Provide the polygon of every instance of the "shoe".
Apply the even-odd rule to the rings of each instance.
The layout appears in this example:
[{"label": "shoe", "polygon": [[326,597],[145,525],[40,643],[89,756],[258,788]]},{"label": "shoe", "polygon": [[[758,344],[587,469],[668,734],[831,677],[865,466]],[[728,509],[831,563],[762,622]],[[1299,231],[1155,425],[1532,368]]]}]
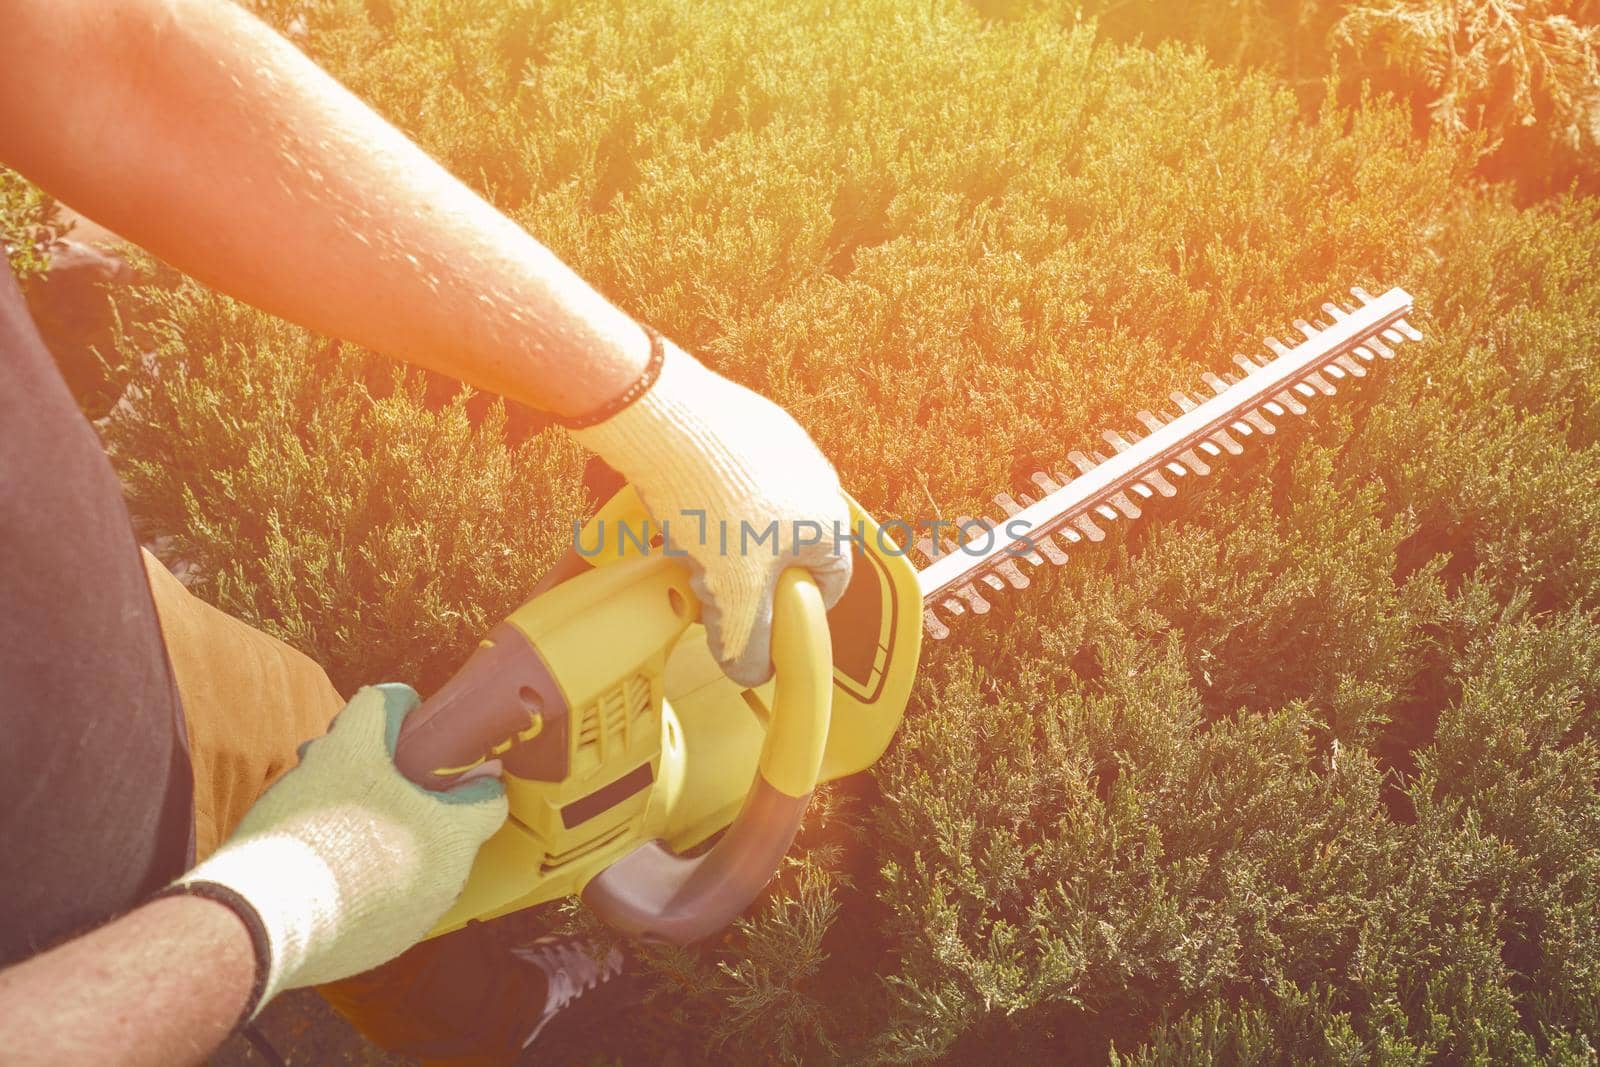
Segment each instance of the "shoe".
[{"label": "shoe", "polygon": [[636,996],[636,983],[624,980],[627,960],[620,947],[613,946],[600,961],[595,959],[592,942],[585,938],[569,936],[542,936],[529,943],[509,946],[507,951],[512,958],[531,965],[545,975],[547,988],[543,1009],[522,1042],[524,1051],[532,1050],[542,1037],[552,1037],[552,1024],[562,1019],[564,1030],[566,1021],[591,1015],[591,1007],[617,1007],[616,1001]]}]

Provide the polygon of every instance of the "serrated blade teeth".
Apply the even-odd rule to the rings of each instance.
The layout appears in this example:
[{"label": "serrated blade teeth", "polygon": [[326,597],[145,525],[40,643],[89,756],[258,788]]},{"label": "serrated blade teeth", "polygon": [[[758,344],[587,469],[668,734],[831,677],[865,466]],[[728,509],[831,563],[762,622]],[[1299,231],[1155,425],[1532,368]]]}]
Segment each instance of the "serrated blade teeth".
[{"label": "serrated blade teeth", "polygon": [[1032,582],[1023,566],[1064,565],[1070,558],[1064,547],[1106,540],[1105,523],[1141,518],[1145,504],[1157,495],[1172,497],[1185,477],[1210,475],[1214,458],[1244,453],[1243,438],[1277,433],[1279,419],[1307,414],[1306,400],[1337,394],[1335,383],[1365,377],[1378,359],[1393,359],[1395,345],[1423,338],[1401,315],[1411,311],[1411,298],[1396,288],[1377,298],[1355,286],[1351,296],[1322,304],[1319,311],[1261,342],[1272,356],[1233,354],[1234,373],[1201,373],[1202,389],[1169,394],[1177,412],[1141,410],[1134,417],[1144,433],[1102,432],[1110,457],[1094,450],[1069,452],[1062,466],[1076,475],[1048,468],[1029,476],[1039,495],[999,493],[992,499],[1007,519],[1027,513],[1023,526],[961,516],[955,525],[955,540],[922,538],[914,547],[933,564],[918,575],[928,605],[923,614],[927,633],[934,640],[949,636],[949,617],[988,614],[995,591],[1027,588]]},{"label": "serrated blade teeth", "polygon": [[1177,492],[1176,488],[1165,478],[1161,472],[1154,470],[1150,470],[1145,473],[1143,477],[1144,482],[1151,486],[1161,495],[1165,497],[1175,496]]},{"label": "serrated blade teeth", "polygon": [[[1142,514],[1141,510],[1133,500],[1124,492],[1117,492],[1107,498],[1110,504],[1115,510],[1108,518],[1116,518],[1115,512],[1119,512],[1128,519],[1137,519]],[[1099,510],[1101,514],[1105,514],[1106,509],[1102,506]]]},{"label": "serrated blade teeth", "polygon": [[[996,540],[995,523],[987,519],[978,519],[963,515],[957,517],[956,524],[964,546],[980,545],[979,551],[985,550]],[[1013,588],[1022,589],[1030,585],[1029,580],[1018,568],[1014,558],[1005,558],[995,564],[991,570],[981,576],[980,580],[996,591],[1001,590],[1008,584]]]},{"label": "serrated blade teeth", "polygon": [[1332,362],[1353,377],[1365,377],[1367,373],[1366,368],[1348,354],[1341,354]]},{"label": "serrated blade teeth", "polygon": [[1241,444],[1224,429],[1219,429],[1210,436],[1210,440],[1219,444],[1229,453],[1235,455],[1242,454],[1244,450]]},{"label": "serrated blade teeth", "polygon": [[1193,448],[1179,454],[1178,458],[1187,470],[1199,476],[1206,476],[1210,474],[1211,468],[1199,455]]},{"label": "serrated blade teeth", "polygon": [[1102,439],[1112,446],[1118,453],[1126,451],[1133,447],[1133,443],[1126,439],[1115,430],[1104,430],[1102,434]]},{"label": "serrated blade teeth", "polygon": [[1259,410],[1252,410],[1244,413],[1242,417],[1246,422],[1256,430],[1265,435],[1270,435],[1276,432],[1276,426],[1263,416]]},{"label": "serrated blade teeth", "polygon": [[1151,432],[1155,432],[1161,429],[1165,425],[1165,421],[1148,410],[1141,410],[1135,414],[1135,418]]},{"label": "serrated blade teeth", "polygon": [[1000,507],[1007,517],[1014,515],[1021,511],[1031,500],[1025,497],[1020,502],[1010,494],[1005,492],[999,492],[992,498],[995,504]]},{"label": "serrated blade teeth", "polygon": [[1026,589],[1031,583],[1027,575],[1022,572],[1015,559],[1006,559],[995,565],[995,573],[1001,577],[1012,589]]},{"label": "serrated blade teeth", "polygon": [[1328,381],[1319,372],[1313,371],[1305,376],[1302,381],[1324,395],[1336,395],[1337,390],[1333,384]]},{"label": "serrated blade teeth", "polygon": [[[1033,565],[1039,565],[1040,557],[1057,566],[1064,565],[1068,558],[1051,536],[1033,537],[1032,542],[1036,551],[1024,557]],[[1008,518],[1019,513],[1031,500],[1024,498],[1025,503],[1020,503],[1008,493],[999,493],[993,499]]]},{"label": "serrated blade teeth", "polygon": [[937,545],[931,537],[922,537],[915,542],[914,549],[919,556],[927,563],[933,563],[954,551],[958,551],[957,547],[950,544],[942,538]]},{"label": "serrated blade teeth", "polygon": [[955,590],[955,596],[972,614],[977,615],[987,614],[992,608],[991,604],[979,591],[974,583],[970,583]]},{"label": "serrated blade teeth", "polygon": [[1030,479],[1046,494],[1057,492],[1061,488],[1060,484],[1047,473],[1040,471],[1033,474]]},{"label": "serrated blade teeth", "polygon": [[1092,542],[1099,542],[1104,540],[1106,536],[1105,532],[1086,514],[1075,517],[1073,524]]}]

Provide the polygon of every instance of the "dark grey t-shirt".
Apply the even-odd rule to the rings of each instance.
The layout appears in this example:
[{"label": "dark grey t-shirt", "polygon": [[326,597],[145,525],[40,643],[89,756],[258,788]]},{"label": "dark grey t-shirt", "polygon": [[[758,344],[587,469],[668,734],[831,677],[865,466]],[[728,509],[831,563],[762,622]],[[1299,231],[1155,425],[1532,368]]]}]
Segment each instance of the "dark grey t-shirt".
[{"label": "dark grey t-shirt", "polygon": [[19,960],[118,915],[182,872],[192,851],[192,778],[178,697],[120,485],[90,425],[77,408],[36,330],[9,267],[0,256],[0,967]]}]

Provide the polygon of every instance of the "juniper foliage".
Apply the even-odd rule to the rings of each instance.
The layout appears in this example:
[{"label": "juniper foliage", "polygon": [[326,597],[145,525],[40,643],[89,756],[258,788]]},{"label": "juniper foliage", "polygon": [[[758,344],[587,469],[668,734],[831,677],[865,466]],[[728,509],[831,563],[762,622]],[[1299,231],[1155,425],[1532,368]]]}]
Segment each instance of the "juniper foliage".
[{"label": "juniper foliage", "polygon": [[150,286],[123,294],[121,347],[130,367],[130,391],[106,432],[140,526],[173,559],[193,564],[196,593],[314,656],[345,694],[376,680],[406,681],[426,692],[449,676],[490,626],[515,607],[571,541],[571,518],[589,505],[580,480],[582,459],[566,439],[550,433],[508,445],[503,405],[495,405],[480,422],[468,417],[465,391],[437,411],[427,403],[422,377],[309,333],[185,280],[172,289]]},{"label": "juniper foliage", "polygon": [[[1058,570],[951,644],[929,650],[902,736],[871,776],[830,790],[773,892],[722,940],[652,958],[658,994],[634,1027],[603,1035],[616,1054],[691,1062],[1593,1062],[1600,1039],[1600,735],[1600,397],[1600,220],[1591,200],[1560,198],[1529,208],[1471,179],[1473,146],[1416,136],[1407,110],[1382,100],[1328,101],[1312,114],[1269,73],[1242,73],[1182,44],[1126,45],[1027,5],[735,0],[712,11],[676,0],[276,0],[258,5],[318,58],[626,307],[797,413],[868,508],[885,517],[979,513],[989,494],[1049,465],[1350,284],[1409,287],[1429,336],[1359,390]],[[457,404],[430,411],[413,379],[185,283],[138,292],[123,305],[128,357],[154,353],[110,435],[140,512],[204,564],[204,594],[311,651],[347,686],[376,678],[436,679],[539,572],[584,506],[573,452],[554,437],[511,447]]]},{"label": "juniper foliage", "polygon": [[1577,183],[1592,192],[1600,187],[1600,6],[1592,0],[1296,0],[1209,0],[1181,5],[1161,0],[969,0],[984,15],[1005,20],[1041,16],[1072,25],[1090,18],[1116,39],[1128,41],[1181,40],[1201,46],[1219,62],[1270,71],[1313,105],[1331,88],[1350,100],[1370,86],[1410,103],[1419,129],[1465,139],[1486,156],[1482,172],[1500,178],[1514,178],[1527,195],[1546,195]]},{"label": "juniper foliage", "polygon": [[59,217],[55,201],[14,171],[0,165],[0,247],[20,285],[26,288],[30,280],[48,270],[50,244],[65,234],[69,228]]}]

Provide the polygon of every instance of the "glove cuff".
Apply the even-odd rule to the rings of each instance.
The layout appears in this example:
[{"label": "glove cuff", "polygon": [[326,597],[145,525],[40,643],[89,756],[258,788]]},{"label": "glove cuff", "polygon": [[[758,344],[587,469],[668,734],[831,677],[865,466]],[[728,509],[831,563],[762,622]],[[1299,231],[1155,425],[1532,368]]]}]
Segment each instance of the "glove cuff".
[{"label": "glove cuff", "polygon": [[281,991],[305,983],[303,973],[316,947],[336,939],[349,906],[337,876],[313,846],[290,835],[269,833],[232,841],[185,875],[173,888],[183,892],[187,886],[209,886],[200,893],[234,907],[251,929],[265,972],[252,1015]]},{"label": "glove cuff", "polygon": [[665,356],[665,339],[657,330],[646,324],[640,323],[650,342],[650,353],[645,367],[639,378],[622,393],[597,409],[582,415],[555,418],[555,422],[569,430],[581,430],[606,421],[634,403],[654,385],[660,374]]},{"label": "glove cuff", "polygon": [[[739,452],[750,450],[745,438],[756,437],[786,417],[775,405],[722,377],[667,340],[655,382],[635,402],[606,419],[573,432],[574,439],[598,454],[634,484],[656,521],[688,522],[671,509],[675,506],[702,509],[711,515],[728,511],[736,502],[768,499],[784,487],[756,485]],[[667,512],[658,511],[658,504],[669,504]]]},{"label": "glove cuff", "polygon": [[247,930],[252,944],[254,960],[254,974],[251,988],[238,1018],[231,1029],[236,1031],[253,1020],[267,1001],[267,991],[271,975],[273,956],[270,937],[258,911],[247,899],[229,886],[210,881],[188,881],[173,884],[153,895],[150,900],[181,896],[193,896],[208,899],[224,905],[235,913]]}]

